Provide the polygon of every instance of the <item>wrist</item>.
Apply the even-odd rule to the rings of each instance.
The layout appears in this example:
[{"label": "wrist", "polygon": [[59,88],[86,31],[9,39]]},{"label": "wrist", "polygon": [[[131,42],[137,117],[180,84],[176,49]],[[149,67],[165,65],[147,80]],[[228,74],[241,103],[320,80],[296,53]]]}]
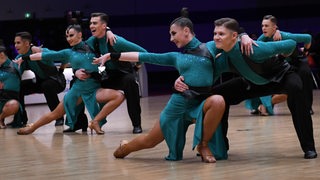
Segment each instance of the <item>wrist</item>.
[{"label": "wrist", "polygon": [[30,55],[25,55],[21,57],[23,61],[24,60],[25,61],[30,60]]},{"label": "wrist", "polygon": [[243,32],[239,34],[238,33],[238,38],[241,39],[243,37],[241,36],[248,35],[247,33]]},{"label": "wrist", "polygon": [[111,31],[111,29],[112,28],[108,27],[107,26],[106,31]]},{"label": "wrist", "polygon": [[119,59],[121,55],[121,53],[117,52],[111,52],[110,55],[110,59],[113,60],[119,60]]},{"label": "wrist", "polygon": [[79,70],[73,70],[73,73],[76,78],[78,78],[78,72],[81,70],[77,69]]}]

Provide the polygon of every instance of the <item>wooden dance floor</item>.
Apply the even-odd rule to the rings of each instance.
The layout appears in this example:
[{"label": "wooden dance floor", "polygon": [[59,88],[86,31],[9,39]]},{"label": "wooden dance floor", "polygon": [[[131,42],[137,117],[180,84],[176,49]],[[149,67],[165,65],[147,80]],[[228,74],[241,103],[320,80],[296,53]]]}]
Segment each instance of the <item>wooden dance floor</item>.
[{"label": "wooden dance floor", "polygon": [[[106,133],[102,135],[93,134],[81,132],[62,134],[63,127],[55,127],[53,122],[39,129],[30,135],[22,136],[16,134],[17,129],[0,129],[0,179],[22,179],[27,180],[42,179],[118,179],[144,180],[151,179],[263,179],[320,179],[320,158],[309,160],[303,158],[304,154],[300,147],[286,103],[275,105],[275,116],[258,116],[250,115],[249,111],[245,108],[243,103],[232,107],[230,111],[229,128],[228,136],[230,141],[229,159],[220,161],[214,164],[201,163],[201,158],[196,156],[196,152],[191,150],[194,125],[190,126],[187,136],[187,141],[184,153],[184,159],[180,161],[167,161],[163,158],[169,153],[164,141],[154,148],[132,153],[124,159],[117,159],[113,158],[113,152],[119,145],[121,139],[131,139],[137,136],[132,133],[131,121],[128,116],[125,101],[119,108],[108,117],[108,123],[102,128]],[[141,98],[142,112],[142,126],[145,133],[150,130],[168,100],[169,95],[161,95]],[[320,111],[320,91],[315,89],[313,108],[315,112],[313,116],[314,134],[317,149],[320,154],[320,127],[319,123]],[[46,104],[27,106],[30,122],[34,121],[49,110]]]}]

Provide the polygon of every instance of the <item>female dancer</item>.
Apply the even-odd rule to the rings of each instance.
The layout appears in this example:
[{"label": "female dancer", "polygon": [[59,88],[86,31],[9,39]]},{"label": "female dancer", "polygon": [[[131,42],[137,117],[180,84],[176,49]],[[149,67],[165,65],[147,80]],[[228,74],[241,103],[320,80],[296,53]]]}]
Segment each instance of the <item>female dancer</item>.
[{"label": "female dancer", "polygon": [[21,73],[18,68],[16,64],[11,61],[8,57],[6,53],[6,48],[2,45],[0,45],[0,129],[4,129],[8,127],[7,126],[4,121],[5,121],[5,118],[9,116],[14,115],[14,118],[11,124],[11,127],[22,127],[22,124],[23,125],[21,120],[22,110],[19,100],[19,95],[20,83]]},{"label": "female dancer", "polygon": [[[100,81],[94,77],[98,74],[98,66],[92,64],[91,60],[95,55],[88,45],[82,41],[81,25],[70,25],[66,30],[66,37],[68,42],[72,48],[58,51],[53,51],[38,53],[23,57],[15,62],[20,63],[24,60],[43,60],[58,59],[69,62],[74,71],[81,68],[85,69],[88,74],[91,74],[90,78],[83,80],[76,79],[72,87],[65,96],[63,101],[61,101],[55,110],[42,116],[39,120],[27,127],[19,129],[17,133],[23,135],[32,133],[38,128],[48,123],[66,113],[68,121],[65,123],[72,128],[73,128],[81,108],[80,103],[83,101],[92,119],[96,121],[104,119],[110,113],[123,102],[124,98],[123,94],[118,91],[110,89],[104,89],[100,88]],[[94,128],[97,134],[105,134],[101,129],[97,130],[94,125],[90,122],[89,127],[92,131]],[[98,103],[107,103],[102,107],[101,112]]]}]

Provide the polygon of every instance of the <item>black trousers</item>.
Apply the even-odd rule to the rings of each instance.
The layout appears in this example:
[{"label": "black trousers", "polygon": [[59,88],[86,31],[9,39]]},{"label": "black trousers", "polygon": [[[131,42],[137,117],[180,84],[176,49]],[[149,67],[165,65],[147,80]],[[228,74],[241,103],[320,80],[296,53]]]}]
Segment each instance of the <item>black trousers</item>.
[{"label": "black trousers", "polygon": [[[23,110],[22,121],[25,125],[27,123],[28,119],[27,114],[25,109],[25,105],[24,96],[36,93],[39,93],[44,94],[46,100],[49,108],[52,111],[56,108],[60,101],[57,94],[63,91],[64,90],[59,84],[59,83],[54,80],[50,79],[45,79],[45,80],[38,78],[36,79],[29,79],[23,80],[21,81],[20,94],[20,102],[22,106]],[[63,119],[63,117],[62,117],[58,119]]]},{"label": "black trousers", "polygon": [[109,88],[119,90],[123,90],[126,98],[128,113],[131,120],[133,126],[141,126],[141,110],[140,101],[139,86],[137,82],[136,77],[134,73],[125,73],[117,72],[119,73],[109,74],[109,78],[107,80],[103,81],[102,86],[104,88]]},{"label": "black trousers", "polygon": [[296,71],[300,77],[303,83],[303,93],[305,97],[306,104],[310,111],[312,109],[313,99],[313,92],[314,84],[312,76],[312,72],[308,63],[307,59],[306,58],[299,61],[298,61],[291,65],[295,68],[296,68]]},{"label": "black trousers", "polygon": [[[303,84],[301,79],[297,73],[292,71],[287,73],[279,83],[273,82],[263,85],[257,85],[250,82],[241,77],[234,78],[214,87],[213,90],[214,94],[219,94],[224,97],[228,107],[230,105],[234,105],[238,104],[243,101],[243,100],[262,96],[280,93],[284,93],[288,94],[287,104],[292,115],[293,122],[301,147],[304,152],[311,150],[315,150],[315,146],[313,133],[313,129],[312,118],[308,108],[306,104],[305,97],[303,93]],[[222,121],[223,130],[225,137],[225,139],[228,149],[229,147],[227,136],[228,120],[228,114],[229,110],[227,110],[224,115]]]}]

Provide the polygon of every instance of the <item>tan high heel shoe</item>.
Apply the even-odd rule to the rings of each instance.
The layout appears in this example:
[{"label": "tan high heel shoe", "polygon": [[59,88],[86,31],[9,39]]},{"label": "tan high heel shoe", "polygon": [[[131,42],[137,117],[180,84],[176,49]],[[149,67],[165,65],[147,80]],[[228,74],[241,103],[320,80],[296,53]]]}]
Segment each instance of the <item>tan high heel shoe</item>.
[{"label": "tan high heel shoe", "polygon": [[6,129],[7,127],[5,123],[4,124],[4,119],[1,119],[0,122],[0,129]]},{"label": "tan high heel shoe", "polygon": [[202,159],[202,162],[209,163],[215,163],[216,161],[215,157],[214,157],[209,148],[207,145],[203,145],[199,144],[197,147],[197,150],[200,155]]},{"label": "tan high heel shoe", "polygon": [[265,106],[261,104],[261,105],[258,106],[258,110],[261,116],[269,116],[269,112],[268,114],[267,110]]},{"label": "tan high heel shoe", "polygon": [[26,127],[22,128],[20,128],[17,132],[18,135],[27,135],[33,133],[35,130],[32,128],[33,124],[31,123],[32,124],[27,124]]},{"label": "tan high heel shoe", "polygon": [[120,143],[120,145],[113,154],[115,158],[123,158],[129,154],[129,153],[125,151],[126,144],[128,144],[128,141],[124,140],[123,139]]},{"label": "tan high heel shoe", "polygon": [[101,135],[103,135],[105,132],[102,130],[101,129],[98,122],[96,121],[90,121],[88,125],[89,129],[90,127],[91,133],[92,134],[93,134],[93,130],[95,130],[96,134]]}]

